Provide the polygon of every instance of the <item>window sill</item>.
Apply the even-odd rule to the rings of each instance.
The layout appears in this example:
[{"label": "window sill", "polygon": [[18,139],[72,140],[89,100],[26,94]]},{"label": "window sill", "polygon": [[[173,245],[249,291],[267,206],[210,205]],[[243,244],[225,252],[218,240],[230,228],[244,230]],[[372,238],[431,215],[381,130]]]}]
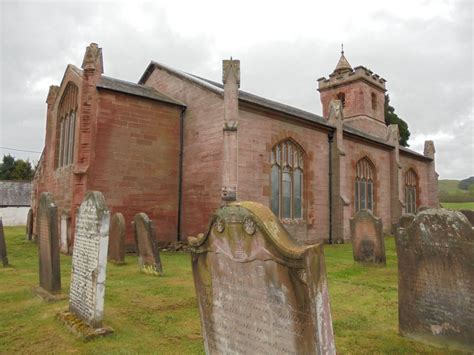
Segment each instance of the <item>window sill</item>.
[{"label": "window sill", "polygon": [[280,218],[280,222],[285,225],[302,225],[306,224],[306,221],[303,219],[294,219],[284,218]]}]

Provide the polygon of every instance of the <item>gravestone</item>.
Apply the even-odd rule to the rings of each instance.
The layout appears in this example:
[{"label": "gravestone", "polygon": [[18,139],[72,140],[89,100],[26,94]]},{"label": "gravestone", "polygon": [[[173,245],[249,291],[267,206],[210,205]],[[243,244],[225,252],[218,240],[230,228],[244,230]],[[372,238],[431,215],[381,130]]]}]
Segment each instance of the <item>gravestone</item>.
[{"label": "gravestone", "polygon": [[51,193],[47,192],[43,192],[40,197],[37,215],[36,231],[39,254],[39,270],[40,286],[34,290],[36,294],[40,296],[46,301],[52,301],[64,298],[61,294],[60,260],[59,253],[59,244],[57,220],[57,207],[55,204]]},{"label": "gravestone", "polygon": [[463,209],[458,211],[460,212],[465,215],[465,216],[474,228],[474,210],[469,210]]},{"label": "gravestone", "polygon": [[27,215],[26,228],[26,239],[29,241],[31,241],[33,237],[33,210],[30,208]]},{"label": "gravestone", "polygon": [[370,210],[359,210],[350,221],[353,255],[354,261],[365,263],[385,264],[386,260],[384,244],[383,225],[381,219],[374,216]]},{"label": "gravestone", "polygon": [[58,313],[58,317],[64,322],[77,334],[84,337],[91,337],[110,333],[112,329],[103,327],[102,323],[104,310],[104,303],[107,257],[109,225],[109,213],[103,195],[97,191],[88,191],[78,210],[76,219],[75,236],[73,249],[70,293],[69,312]]},{"label": "gravestone", "polygon": [[111,218],[109,236],[108,260],[116,264],[124,264],[125,250],[125,220],[123,214],[119,213],[115,213]]},{"label": "gravestone", "polygon": [[402,335],[422,341],[474,351],[474,231],[465,216],[459,212],[443,209],[431,209],[406,217],[405,223],[397,230],[396,237],[397,255],[398,253],[399,330]]},{"label": "gravestone", "polygon": [[191,248],[192,267],[201,320],[201,327],[207,354],[335,354],[335,348],[322,243],[314,245],[303,245],[291,236],[267,207],[253,202],[240,202],[221,207],[213,216],[207,233],[188,238]]},{"label": "gravestone", "polygon": [[153,223],[145,213],[139,213],[135,215],[132,223],[132,227],[134,231],[134,234],[140,268],[143,272],[155,275],[162,274],[163,272],[159,252],[157,245],[155,229]]},{"label": "gravestone", "polygon": [[69,235],[70,219],[68,214],[66,213],[62,213],[61,215],[60,228],[60,249],[61,253],[66,254],[68,254],[69,250]]},{"label": "gravestone", "polygon": [[6,242],[5,239],[3,225],[2,217],[0,217],[0,262],[2,263],[3,267],[5,267],[9,265],[7,254]]}]

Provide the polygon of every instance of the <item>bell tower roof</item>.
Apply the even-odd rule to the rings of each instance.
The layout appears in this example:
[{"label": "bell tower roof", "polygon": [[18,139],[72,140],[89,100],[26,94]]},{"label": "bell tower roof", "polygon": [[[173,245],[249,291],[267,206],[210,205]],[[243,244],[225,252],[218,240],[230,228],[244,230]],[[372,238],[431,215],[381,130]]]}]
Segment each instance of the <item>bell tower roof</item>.
[{"label": "bell tower roof", "polygon": [[341,56],[338,62],[336,67],[333,72],[333,74],[342,73],[350,71],[352,72],[353,70],[351,66],[348,61],[344,55],[343,45],[341,45]]}]

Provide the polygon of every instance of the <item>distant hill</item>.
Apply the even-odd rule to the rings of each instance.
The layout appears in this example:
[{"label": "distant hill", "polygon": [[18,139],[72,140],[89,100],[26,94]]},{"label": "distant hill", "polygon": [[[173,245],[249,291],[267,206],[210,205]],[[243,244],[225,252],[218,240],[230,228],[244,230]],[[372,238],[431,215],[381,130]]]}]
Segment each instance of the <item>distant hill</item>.
[{"label": "distant hill", "polygon": [[469,190],[474,183],[474,176],[471,176],[470,178],[464,179],[459,182],[458,187],[463,190]]},{"label": "distant hill", "polygon": [[[439,196],[440,202],[474,202],[474,192],[472,191],[460,189],[459,186],[461,180],[449,179],[443,179],[438,181],[438,186]],[[465,179],[461,181],[469,180]]]}]

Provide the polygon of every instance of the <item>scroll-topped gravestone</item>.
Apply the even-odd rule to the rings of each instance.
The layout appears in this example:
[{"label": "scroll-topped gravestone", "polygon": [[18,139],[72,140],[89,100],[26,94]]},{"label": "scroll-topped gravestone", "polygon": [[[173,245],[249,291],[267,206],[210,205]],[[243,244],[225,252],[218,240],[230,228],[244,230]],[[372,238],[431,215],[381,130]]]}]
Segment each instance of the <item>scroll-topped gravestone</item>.
[{"label": "scroll-topped gravestone", "polygon": [[159,252],[157,245],[155,230],[153,222],[148,217],[145,213],[139,213],[134,217],[132,225],[134,232],[135,240],[137,248],[138,259],[141,270],[146,273],[153,274],[162,274],[163,272]]},{"label": "scroll-topped gravestone", "polygon": [[26,228],[26,239],[29,241],[31,241],[33,237],[33,212],[31,208],[30,208],[27,215]]},{"label": "scroll-topped gravestone", "polygon": [[57,208],[55,204],[51,193],[47,192],[43,192],[40,197],[37,215],[37,238],[39,254],[39,265],[40,287],[35,290],[37,294],[47,301],[50,301],[62,298],[61,296],[55,296],[60,294],[61,290],[60,265],[58,229],[57,224]]},{"label": "scroll-topped gravestone", "polygon": [[431,209],[420,212],[416,216],[410,215],[406,216],[404,222],[396,232],[396,242],[398,258],[399,328],[401,334],[422,341],[474,351],[474,231],[465,216],[459,212],[443,209]]},{"label": "scroll-topped gravestone", "polygon": [[123,214],[119,213],[115,213],[111,218],[109,236],[108,260],[116,264],[124,264],[125,250],[125,220]]},{"label": "scroll-topped gravestone", "polygon": [[201,319],[201,326],[207,354],[335,354],[335,349],[323,250],[322,244],[307,246],[292,238],[267,206],[252,202],[230,203],[216,211],[207,234],[188,238],[191,248],[193,274]]},{"label": "scroll-topped gravestone", "polygon": [[7,251],[5,238],[4,234],[3,223],[1,216],[0,219],[0,261],[4,267],[8,266],[9,264],[7,255]]},{"label": "scroll-topped gravestone", "polygon": [[112,329],[101,326],[103,318],[107,257],[109,230],[109,222],[110,216],[102,193],[95,191],[88,191],[77,212],[74,244],[73,248],[69,311],[57,314],[59,318],[70,327],[72,331],[81,336],[87,338],[110,333]]},{"label": "scroll-topped gravestone", "polygon": [[353,253],[353,257],[355,261],[365,263],[373,263],[385,265],[386,261],[384,242],[383,227],[381,219],[374,216],[370,210],[359,210],[350,221]]}]

